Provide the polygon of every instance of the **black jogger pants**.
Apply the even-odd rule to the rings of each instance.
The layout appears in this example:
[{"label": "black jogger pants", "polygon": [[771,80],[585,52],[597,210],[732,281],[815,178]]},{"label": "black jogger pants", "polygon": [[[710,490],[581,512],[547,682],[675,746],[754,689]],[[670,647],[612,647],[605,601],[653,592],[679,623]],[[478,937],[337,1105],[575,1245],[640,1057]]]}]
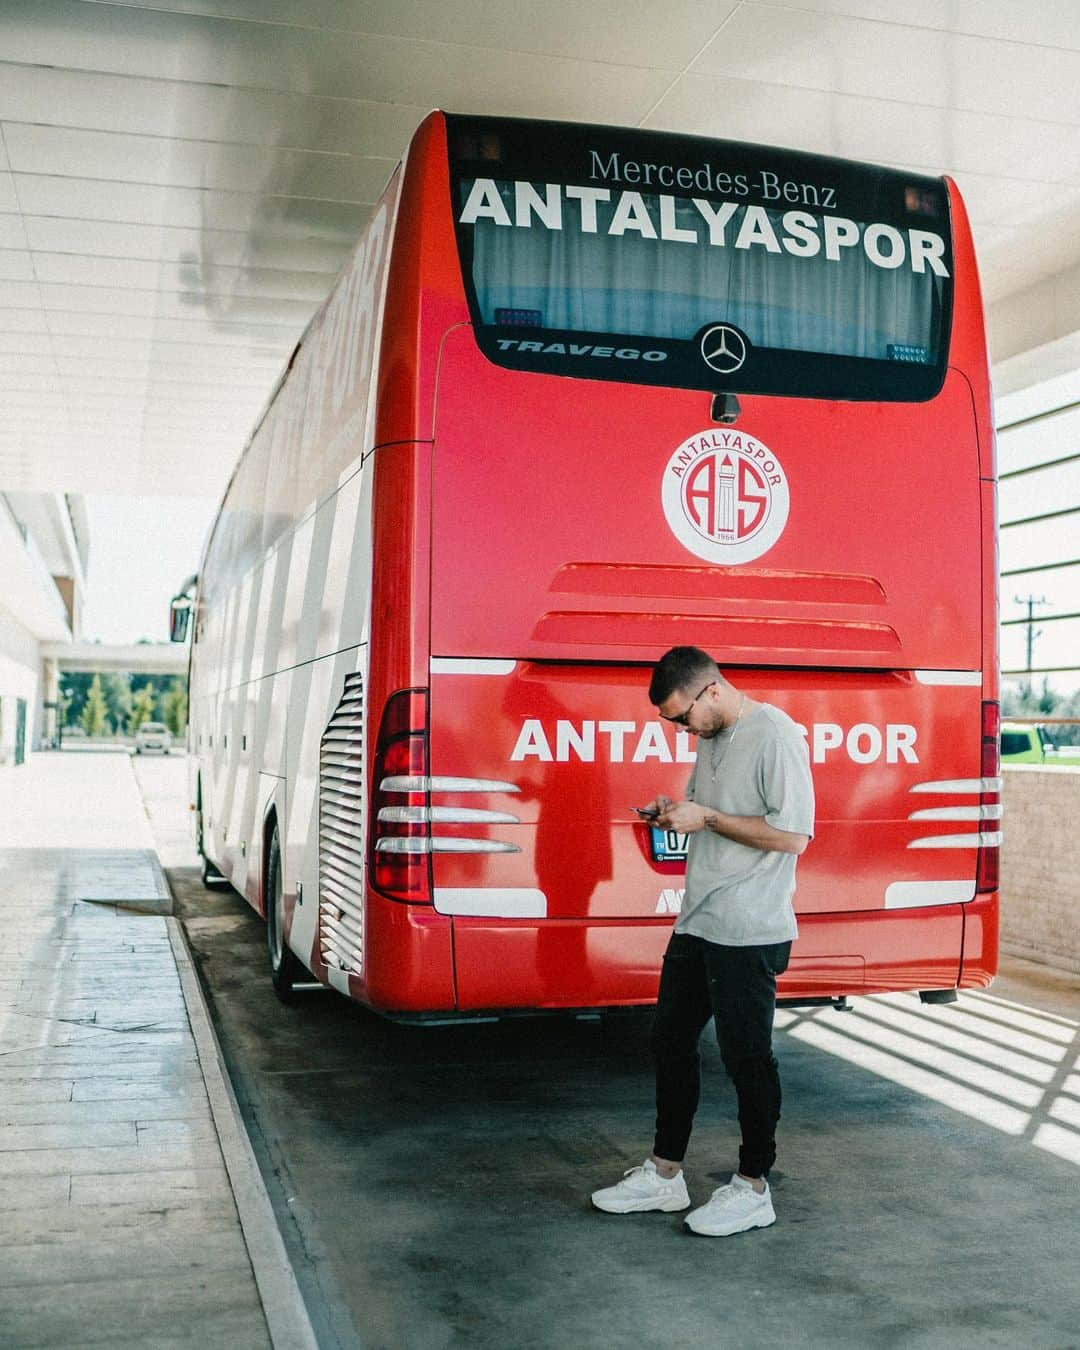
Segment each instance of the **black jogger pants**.
[{"label": "black jogger pants", "polygon": [[775,1131],[781,1108],[781,1090],[777,1062],[771,1049],[776,993],[776,977],[787,968],[792,943],[742,947],[719,945],[691,935],[673,933],[664,958],[652,1038],[656,1067],[657,1118],[654,1154],[674,1162],[683,1160],[700,1096],[700,1034],[712,1016],[725,1069],[735,1085],[742,1138],[738,1171],[749,1177],[767,1176],[776,1156]]}]

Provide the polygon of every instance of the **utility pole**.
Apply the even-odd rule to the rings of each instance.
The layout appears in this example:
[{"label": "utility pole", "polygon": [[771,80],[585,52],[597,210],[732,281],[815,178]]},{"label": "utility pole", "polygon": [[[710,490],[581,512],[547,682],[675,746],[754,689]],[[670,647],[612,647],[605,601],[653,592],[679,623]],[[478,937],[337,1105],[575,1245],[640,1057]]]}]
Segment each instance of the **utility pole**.
[{"label": "utility pole", "polygon": [[1032,674],[1034,643],[1036,638],[1042,635],[1042,630],[1034,630],[1034,610],[1037,605],[1044,605],[1049,603],[1045,597],[1037,597],[1030,595],[1026,597],[1014,597],[1015,603],[1027,606],[1026,633],[1026,659],[1027,683],[1026,696],[1029,700],[1032,696]]}]

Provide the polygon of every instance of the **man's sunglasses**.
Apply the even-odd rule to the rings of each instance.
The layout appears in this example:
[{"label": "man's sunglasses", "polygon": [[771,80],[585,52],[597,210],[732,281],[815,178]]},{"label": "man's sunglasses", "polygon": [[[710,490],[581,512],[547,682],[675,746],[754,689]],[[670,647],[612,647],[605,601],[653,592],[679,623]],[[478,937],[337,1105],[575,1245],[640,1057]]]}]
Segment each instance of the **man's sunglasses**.
[{"label": "man's sunglasses", "polygon": [[661,714],[663,719],[677,725],[689,727],[689,716],[694,706],[707,690],[715,685],[717,681],[709,681],[692,699],[684,711],[680,714],[672,716]]}]

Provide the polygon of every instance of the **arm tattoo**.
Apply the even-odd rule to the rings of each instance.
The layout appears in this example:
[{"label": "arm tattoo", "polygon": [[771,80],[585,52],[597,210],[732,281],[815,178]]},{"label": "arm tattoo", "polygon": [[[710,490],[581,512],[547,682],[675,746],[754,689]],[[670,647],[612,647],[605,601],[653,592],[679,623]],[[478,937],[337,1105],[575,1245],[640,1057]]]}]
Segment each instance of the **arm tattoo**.
[{"label": "arm tattoo", "polygon": [[715,833],[720,833],[719,826],[719,816],[711,813],[706,813],[704,820],[705,828]]}]

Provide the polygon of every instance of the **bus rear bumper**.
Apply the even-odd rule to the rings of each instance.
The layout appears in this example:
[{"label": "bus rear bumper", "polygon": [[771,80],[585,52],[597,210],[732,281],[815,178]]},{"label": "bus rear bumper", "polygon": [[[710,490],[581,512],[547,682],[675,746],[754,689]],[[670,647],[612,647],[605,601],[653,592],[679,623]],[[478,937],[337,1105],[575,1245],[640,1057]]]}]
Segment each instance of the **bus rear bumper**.
[{"label": "bus rear bumper", "polygon": [[[580,1010],[655,1003],[661,962],[672,928],[672,920],[507,920],[442,916],[425,907],[375,900],[371,913],[368,980],[349,981],[352,996],[384,1013],[471,1013],[519,1010]],[[779,999],[827,999],[886,992],[986,987],[996,973],[998,929],[996,893],[969,902],[918,909],[802,914],[788,969],[778,982]]]},{"label": "bus rear bumper", "polygon": [[[655,1002],[662,956],[672,927],[670,921],[636,922],[569,920],[531,923],[454,918],[457,1009],[612,1007]],[[779,998],[827,998],[895,991],[985,987],[995,974],[997,951],[997,896],[989,894],[964,905],[953,904],[913,911],[867,911],[802,915],[789,967],[778,983]]]}]

